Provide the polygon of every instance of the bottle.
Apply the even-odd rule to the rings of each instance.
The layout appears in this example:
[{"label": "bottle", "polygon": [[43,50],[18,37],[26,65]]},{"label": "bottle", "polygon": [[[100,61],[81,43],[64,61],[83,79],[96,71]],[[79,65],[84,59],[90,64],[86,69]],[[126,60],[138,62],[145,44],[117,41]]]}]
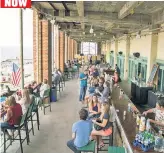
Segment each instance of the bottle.
[{"label": "bottle", "polygon": [[163,150],[160,148],[164,148],[162,147],[163,143],[163,138],[161,132],[162,134],[162,131],[158,131],[160,132],[155,136],[155,143],[154,150],[160,152]]},{"label": "bottle", "polygon": [[132,111],[131,110],[131,105],[132,104],[128,103],[128,112]]},{"label": "bottle", "polygon": [[139,127],[140,124],[140,117],[138,113],[137,116],[136,122]]},{"label": "bottle", "polygon": [[147,119],[146,126],[146,131],[148,131],[149,132],[151,128],[150,121],[151,120]]},{"label": "bottle", "polygon": [[160,149],[159,147],[159,152],[163,152],[163,140],[162,131],[160,129],[159,134],[159,139],[160,137],[159,142],[159,143]]},{"label": "bottle", "polygon": [[142,115],[141,118],[139,127],[139,131],[143,132],[145,130],[145,126],[146,120],[144,115]]}]

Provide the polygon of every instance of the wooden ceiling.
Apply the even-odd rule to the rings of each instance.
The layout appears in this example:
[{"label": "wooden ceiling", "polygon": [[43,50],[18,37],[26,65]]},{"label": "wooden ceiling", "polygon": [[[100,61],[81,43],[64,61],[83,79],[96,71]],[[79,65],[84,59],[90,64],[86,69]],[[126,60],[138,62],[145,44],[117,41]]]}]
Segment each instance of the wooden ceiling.
[{"label": "wooden ceiling", "polygon": [[[109,40],[115,37],[119,37],[125,34],[129,34],[145,29],[149,28],[150,30],[157,25],[164,23],[164,2],[160,1],[60,1],[38,2],[34,1],[33,5],[39,12],[43,13],[48,20],[55,19],[57,24],[61,27],[61,30],[66,32],[70,37],[78,41],[82,40],[85,41],[90,41],[88,40],[97,41]],[[90,33],[91,25],[93,29],[93,33]]]}]

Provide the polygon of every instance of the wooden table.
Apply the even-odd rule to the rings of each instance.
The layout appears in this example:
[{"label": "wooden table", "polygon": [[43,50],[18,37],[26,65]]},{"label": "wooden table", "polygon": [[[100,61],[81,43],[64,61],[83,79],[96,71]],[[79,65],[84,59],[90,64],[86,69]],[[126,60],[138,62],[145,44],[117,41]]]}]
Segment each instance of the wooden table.
[{"label": "wooden table", "polygon": [[[116,120],[117,126],[120,132],[121,136],[122,139],[125,144],[125,146],[127,149],[127,153],[145,153],[139,148],[137,148],[132,145],[134,144],[132,144],[135,139],[136,134],[138,133],[138,129],[136,123],[136,118],[133,117],[133,113],[132,112],[128,112],[128,103],[129,103],[128,99],[121,99],[120,101],[119,96],[120,92],[119,88],[115,88],[117,89],[113,89],[112,96],[112,102],[114,106],[115,110],[119,110],[119,112],[116,111]],[[147,152],[149,153],[157,153],[153,150],[149,151]],[[126,111],[126,115],[124,119],[124,117],[123,112]]]}]

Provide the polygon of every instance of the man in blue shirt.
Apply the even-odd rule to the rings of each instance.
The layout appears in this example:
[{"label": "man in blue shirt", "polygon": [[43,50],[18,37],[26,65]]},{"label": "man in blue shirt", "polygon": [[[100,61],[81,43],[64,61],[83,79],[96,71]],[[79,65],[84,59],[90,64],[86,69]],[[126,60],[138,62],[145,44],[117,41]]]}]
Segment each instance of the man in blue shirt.
[{"label": "man in blue shirt", "polygon": [[84,102],[85,94],[86,96],[87,84],[88,74],[88,70],[85,70],[84,73],[80,73],[79,77],[80,81],[80,93],[79,100],[80,102]]},{"label": "man in blue shirt", "polygon": [[92,129],[92,123],[90,121],[86,121],[86,120],[88,116],[88,111],[84,109],[81,109],[79,112],[80,120],[73,124],[72,129],[72,140],[71,140],[67,142],[67,146],[75,153],[79,153],[81,152],[77,149],[84,146],[86,146],[89,142],[89,140]]}]

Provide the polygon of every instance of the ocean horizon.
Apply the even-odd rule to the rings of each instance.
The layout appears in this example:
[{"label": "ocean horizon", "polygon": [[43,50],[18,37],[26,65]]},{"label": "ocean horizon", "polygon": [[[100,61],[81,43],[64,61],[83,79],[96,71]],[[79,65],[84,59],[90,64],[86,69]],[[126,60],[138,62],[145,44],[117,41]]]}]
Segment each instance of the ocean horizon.
[{"label": "ocean horizon", "polygon": [[[8,59],[19,59],[20,57],[20,47],[18,46],[11,47],[5,46],[0,46],[0,62],[4,61]],[[24,47],[23,53],[24,59],[33,59],[33,47]]]}]

